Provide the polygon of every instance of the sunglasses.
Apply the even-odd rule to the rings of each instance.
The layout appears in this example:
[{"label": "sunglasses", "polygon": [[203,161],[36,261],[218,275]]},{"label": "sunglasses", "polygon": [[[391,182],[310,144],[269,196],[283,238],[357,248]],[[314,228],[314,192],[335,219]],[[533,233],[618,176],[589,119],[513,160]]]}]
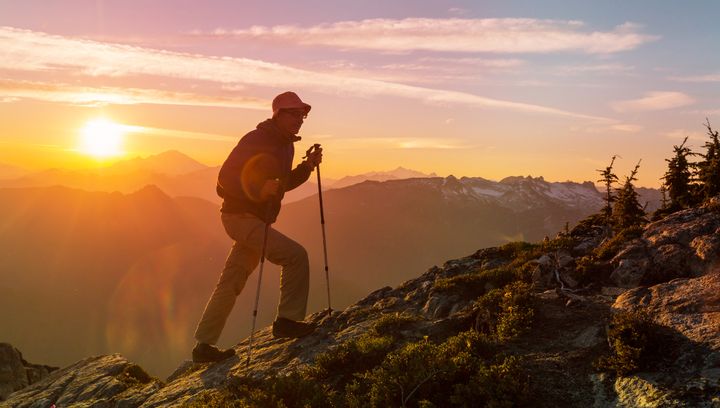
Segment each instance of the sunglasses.
[{"label": "sunglasses", "polygon": [[280,111],[288,114],[296,118],[297,119],[306,119],[308,115],[307,114],[305,110],[293,110],[283,109]]}]

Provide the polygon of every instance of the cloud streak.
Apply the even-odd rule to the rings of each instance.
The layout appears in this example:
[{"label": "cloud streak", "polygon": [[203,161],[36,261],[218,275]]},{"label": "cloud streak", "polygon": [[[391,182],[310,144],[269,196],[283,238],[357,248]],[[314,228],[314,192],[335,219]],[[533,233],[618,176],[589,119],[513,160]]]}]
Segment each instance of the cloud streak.
[{"label": "cloud streak", "polygon": [[437,138],[413,138],[409,137],[391,138],[376,138],[370,137],[368,138],[358,138],[329,140],[325,143],[331,145],[335,148],[351,150],[376,149],[437,149],[446,150],[467,149],[477,147],[459,139]]},{"label": "cloud streak", "polygon": [[641,98],[629,100],[617,101],[611,104],[612,109],[619,113],[636,112],[643,112],[665,110],[686,106],[695,103],[695,99],[686,94],[679,92],[650,92]]},{"label": "cloud streak", "polygon": [[32,71],[57,71],[75,75],[110,76],[114,77],[145,75],[195,80],[234,86],[249,85],[286,89],[290,88],[307,89],[330,94],[349,94],[361,97],[386,96],[403,97],[429,103],[458,104],[473,107],[555,115],[592,120],[609,121],[609,119],[545,106],[495,99],[462,92],[427,88],[384,81],[314,72],[247,58],[218,57],[167,51],[64,37],[0,26],[0,47],[5,52],[0,62],[0,69]]},{"label": "cloud streak", "polygon": [[184,131],[173,129],[128,125],[120,125],[125,132],[160,137],[182,139],[199,140],[225,142],[236,143],[238,139],[236,136],[226,136],[222,135],[198,132]]},{"label": "cloud streak", "polygon": [[152,89],[105,87],[83,87],[60,83],[51,83],[0,79],[0,94],[10,102],[22,99],[30,99],[65,103],[84,106],[100,106],[113,104],[120,105],[143,104],[182,105],[191,106],[207,106],[267,110],[270,105],[270,101],[254,98],[209,96],[180,92]]},{"label": "cloud streak", "polygon": [[669,79],[681,82],[702,83],[707,83],[720,82],[720,73],[711,74],[692,76],[676,77],[672,77]]},{"label": "cloud streak", "polygon": [[209,35],[228,38],[276,40],[305,45],[317,45],[350,49],[365,49],[395,52],[406,52],[410,50],[479,53],[533,53],[578,52],[592,54],[607,54],[630,50],[660,37],[639,33],[641,26],[631,23],[622,24],[609,31],[589,31],[583,22],[568,20],[547,20],[520,18],[476,19],[449,18],[445,19],[417,18],[401,19],[371,19],[330,23],[307,27],[291,25],[273,26],[253,26],[249,28],[231,30],[217,29],[210,33],[193,32],[198,35]]}]

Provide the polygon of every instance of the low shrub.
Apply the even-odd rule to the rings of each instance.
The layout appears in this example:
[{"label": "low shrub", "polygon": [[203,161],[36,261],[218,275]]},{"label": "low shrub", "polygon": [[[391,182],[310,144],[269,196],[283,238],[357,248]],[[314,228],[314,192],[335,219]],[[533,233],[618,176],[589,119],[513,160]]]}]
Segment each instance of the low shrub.
[{"label": "low shrub", "polygon": [[461,333],[440,344],[435,344],[425,341],[407,344],[403,347],[390,353],[380,366],[360,376],[346,388],[346,405],[350,407],[395,407],[474,406],[517,406],[528,399],[528,381],[518,360],[512,357],[500,358],[497,362],[489,360],[494,354],[494,342],[483,335],[471,331]]},{"label": "low shrub", "polygon": [[662,334],[656,324],[654,324],[648,315],[640,312],[623,311],[614,315],[608,327],[607,335],[610,348],[610,354],[599,358],[594,364],[595,368],[601,371],[609,371],[619,375],[625,375],[651,367],[661,354],[661,346],[666,336]]},{"label": "low shrub", "polygon": [[370,329],[370,333],[375,336],[384,336],[388,335],[398,338],[400,332],[410,326],[411,323],[416,322],[421,319],[417,316],[406,313],[391,313],[387,314],[383,314],[374,324]]},{"label": "low shrub", "polygon": [[433,290],[440,292],[458,292],[465,296],[478,296],[483,294],[490,289],[500,288],[520,278],[518,271],[514,268],[507,266],[487,270],[481,270],[448,278],[437,279],[434,284]]},{"label": "low shrub", "polygon": [[316,356],[314,365],[308,368],[305,374],[311,378],[319,380],[329,380],[341,386],[350,381],[356,374],[365,372],[380,364],[388,353],[398,346],[395,337],[388,335],[377,336],[372,333],[368,333],[345,342],[336,347]]},{"label": "low shrub", "polygon": [[492,290],[477,300],[474,306],[476,313],[476,330],[494,336],[503,341],[512,339],[528,331],[531,326],[534,314],[534,303],[530,285],[523,282],[516,282],[501,289]]},{"label": "low shrub", "polygon": [[643,228],[639,226],[634,226],[623,229],[612,238],[606,241],[593,251],[593,256],[599,260],[608,260],[614,257],[626,243],[641,236],[643,232]]},{"label": "low shrub", "polygon": [[541,252],[550,252],[560,250],[570,250],[574,248],[577,243],[575,239],[571,235],[567,234],[563,234],[553,239],[547,241],[543,241],[541,245]]}]

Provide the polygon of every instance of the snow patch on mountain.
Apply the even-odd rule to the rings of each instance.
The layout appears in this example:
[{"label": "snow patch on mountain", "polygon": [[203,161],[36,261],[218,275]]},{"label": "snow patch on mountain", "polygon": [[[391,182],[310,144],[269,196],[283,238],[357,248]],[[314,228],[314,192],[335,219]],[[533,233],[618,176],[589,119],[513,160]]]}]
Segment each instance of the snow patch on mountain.
[{"label": "snow patch on mountain", "polygon": [[600,208],[603,204],[603,198],[592,182],[577,183],[573,182],[548,182],[542,177],[534,178],[530,176],[525,177],[519,176],[508,177],[498,182],[478,177],[463,177],[459,179],[453,176],[449,176],[445,179],[439,178],[425,180],[436,180],[443,196],[447,199],[453,199],[472,200],[484,202],[492,202],[503,207],[517,211],[521,211],[553,205],[559,205],[576,209],[589,208],[593,209]]}]

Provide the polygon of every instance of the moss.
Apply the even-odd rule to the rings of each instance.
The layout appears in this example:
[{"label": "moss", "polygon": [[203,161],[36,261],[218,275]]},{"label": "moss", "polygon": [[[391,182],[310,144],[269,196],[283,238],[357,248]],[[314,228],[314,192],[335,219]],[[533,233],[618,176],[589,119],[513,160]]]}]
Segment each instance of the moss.
[{"label": "moss", "polygon": [[377,336],[384,336],[388,335],[398,338],[400,332],[410,326],[411,324],[420,320],[418,316],[407,313],[390,313],[388,314],[383,314],[374,324],[370,330],[372,335]]},{"label": "moss", "polygon": [[436,279],[432,290],[445,293],[450,292],[457,292],[462,295],[467,296],[475,296],[482,295],[490,289],[500,288],[520,278],[517,270],[508,266],[501,267],[488,270],[481,270],[470,273],[447,278]]},{"label": "moss", "polygon": [[514,242],[510,242],[501,246],[498,248],[501,254],[508,258],[515,258],[519,255],[539,248],[539,245],[526,242],[522,241],[518,241]]}]

